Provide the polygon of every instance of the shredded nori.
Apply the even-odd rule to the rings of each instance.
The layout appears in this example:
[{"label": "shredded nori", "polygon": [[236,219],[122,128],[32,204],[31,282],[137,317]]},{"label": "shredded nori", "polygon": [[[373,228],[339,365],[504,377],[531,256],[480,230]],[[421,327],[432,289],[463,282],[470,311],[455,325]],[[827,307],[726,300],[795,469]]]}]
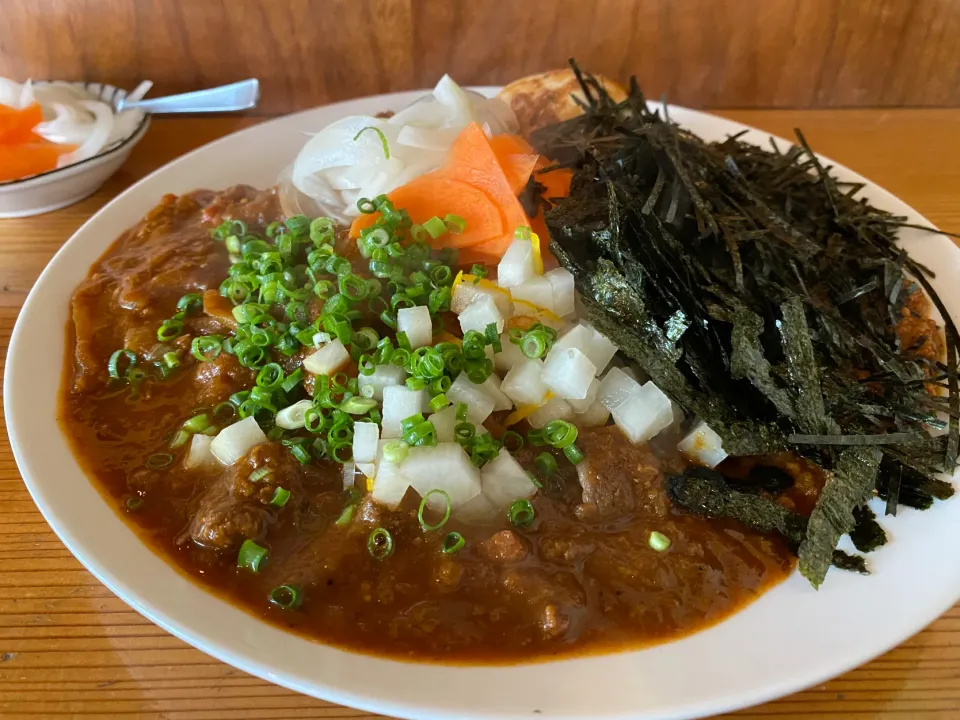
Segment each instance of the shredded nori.
[{"label": "shredded nori", "polygon": [[[715,471],[704,468],[694,467],[686,470],[683,474],[669,476],[666,480],[666,491],[672,502],[679,507],[706,518],[724,518],[734,520],[756,531],[779,534],[793,551],[797,552],[806,535],[808,518],[787,508],[768,498],[748,492],[742,492],[732,486],[732,480]],[[829,562],[839,568],[868,574],[863,558],[833,549]]]},{"label": "shredded nori", "polygon": [[[952,487],[935,476],[954,472],[960,440],[960,385],[956,374],[960,334],[929,281],[933,274],[897,246],[898,229],[913,225],[858,198],[860,186],[836,180],[797,131],[798,146],[756,147],[735,136],[710,144],[650,110],[635,80],[625,101],[616,104],[597,82],[573,65],[585,96],[584,115],[536,131],[530,139],[538,151],[573,172],[570,194],[544,213],[554,256],[573,273],[587,316],[672,399],[718,432],[729,455],[763,454],[788,448],[821,466],[831,478],[806,531],[801,567],[815,586],[822,581],[839,533],[852,529],[852,512],[875,492],[885,499],[892,514],[899,503],[922,508],[953,493]],[[898,325],[908,301],[921,288],[944,318],[946,354],[941,358],[922,353],[924,342],[902,348]],[[932,438],[927,430],[946,426],[947,434]]]},{"label": "shredded nori", "polygon": [[858,551],[868,553],[885,544],[887,540],[886,534],[882,527],[877,523],[875,515],[869,507],[865,505],[854,509],[853,513],[856,523],[854,528],[850,533],[850,538]]}]

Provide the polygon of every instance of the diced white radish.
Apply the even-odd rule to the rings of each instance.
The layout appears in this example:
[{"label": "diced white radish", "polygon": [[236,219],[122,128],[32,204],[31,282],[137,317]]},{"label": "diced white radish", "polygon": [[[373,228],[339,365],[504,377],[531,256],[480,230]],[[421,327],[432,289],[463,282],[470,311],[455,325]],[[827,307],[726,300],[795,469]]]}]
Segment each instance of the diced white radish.
[{"label": "diced white radish", "polygon": [[460,328],[464,334],[471,329],[483,334],[489,324],[494,323],[498,333],[503,331],[504,319],[491,295],[480,295],[459,315]]},{"label": "diced white radish", "polygon": [[566,420],[572,420],[574,414],[569,404],[564,400],[557,397],[553,397],[526,418],[531,427],[536,428],[541,428],[551,421],[559,419]]},{"label": "diced white radish", "polygon": [[491,374],[481,386],[484,390],[494,401],[494,412],[510,410],[513,408],[513,402],[501,390],[502,381],[500,377],[495,374]]},{"label": "diced white radish", "polygon": [[499,511],[505,509],[517,499],[528,499],[537,493],[537,487],[523,469],[506,449],[501,449],[496,458],[488,462],[481,471],[483,494]]},{"label": "diced white radish", "polygon": [[595,367],[598,375],[604,370],[617,351],[616,346],[607,338],[592,327],[581,322],[571,328],[560,337],[554,345],[555,348],[575,347],[588,357]]},{"label": "diced white radish", "polygon": [[474,525],[484,525],[491,524],[504,514],[482,493],[480,493],[456,510],[455,517],[459,520],[467,524]]},{"label": "diced white radish", "polygon": [[600,382],[597,398],[608,410],[614,411],[626,403],[629,398],[639,392],[641,386],[621,369],[614,367],[609,370]]},{"label": "diced white radish", "polygon": [[268,440],[253,416],[250,416],[224,428],[213,440],[210,446],[211,453],[224,465],[232,465],[245,455],[253,447]]},{"label": "diced white radish", "polygon": [[294,430],[304,427],[306,411],[313,406],[313,401],[304,399],[278,411],[275,417],[275,424],[283,429]]},{"label": "diced white radish", "polygon": [[376,473],[376,465],[373,461],[368,463],[356,463],[356,471],[363,473],[365,477],[370,478],[374,477]]},{"label": "diced white radish", "polygon": [[189,450],[184,462],[185,467],[189,469],[201,468],[216,463],[217,459],[212,453],[210,449],[213,437],[201,434],[196,434],[192,436]]},{"label": "diced white radish", "polygon": [[607,424],[610,417],[610,410],[603,405],[599,400],[596,400],[588,409],[581,413],[575,413],[572,421],[579,428],[601,427]]},{"label": "diced white radish", "polygon": [[433,329],[429,309],[425,306],[417,306],[409,308],[401,308],[397,313],[397,332],[405,332],[413,350],[423,346],[432,345]]},{"label": "diced white radish", "polygon": [[522,300],[533,304],[539,307],[555,312],[553,286],[546,276],[535,275],[522,283],[511,288],[511,293],[514,300]]},{"label": "diced white radish", "polygon": [[[434,425],[438,442],[454,442],[455,438],[454,431],[458,422],[456,418],[456,405],[451,405],[430,416],[430,422]],[[481,433],[483,428],[471,423],[476,433]]]},{"label": "diced white radish", "polygon": [[703,422],[698,422],[678,445],[678,449],[691,460],[699,463],[709,468],[713,468],[727,458],[727,454],[722,447],[722,440],[716,432]]},{"label": "diced white radish", "polygon": [[350,356],[340,339],[334,339],[304,359],[303,366],[306,370],[316,375],[330,375],[334,373],[350,361]]},{"label": "diced white radish", "polygon": [[545,400],[547,389],[542,380],[543,362],[538,359],[531,359],[524,357],[523,361],[515,364],[505,376],[500,389],[505,394],[517,405],[541,405]]},{"label": "diced white radish", "polygon": [[353,461],[356,463],[371,463],[375,461],[377,455],[380,429],[376,423],[368,422],[355,422],[353,426],[354,433],[353,440]]},{"label": "diced white radish", "polygon": [[379,401],[383,401],[383,392],[385,387],[400,385],[404,385],[407,375],[404,369],[391,364],[377,365],[372,375],[365,375],[361,373],[358,378],[358,384],[361,390],[368,385],[374,388],[372,397]]},{"label": "diced white radish", "polygon": [[590,386],[596,379],[596,369],[594,365],[585,354],[575,347],[553,348],[547,356],[543,371],[543,382],[557,397],[565,399],[583,400],[586,396]]},{"label": "diced white radish", "polygon": [[451,311],[458,315],[466,309],[468,305],[481,296],[488,296],[492,298],[501,314],[506,319],[512,315],[512,302],[509,292],[473,284],[469,281],[463,281],[454,289],[451,300]]},{"label": "diced white radish", "polygon": [[445,394],[455,407],[457,403],[463,403],[467,405],[467,420],[476,424],[482,424],[489,416],[493,412],[496,402],[485,386],[472,383],[465,372],[461,372]]},{"label": "diced white radish", "polygon": [[498,266],[498,284],[505,288],[512,288],[519,285],[536,275],[533,247],[531,240],[515,239],[507,249]]},{"label": "diced white radish", "polygon": [[569,399],[567,400],[575,414],[579,414],[587,412],[597,399],[600,383],[597,378],[593,378],[588,387],[586,396],[582,399]]},{"label": "diced white radish", "polygon": [[523,354],[518,345],[510,342],[509,333],[505,332],[500,336],[501,346],[501,352],[494,354],[494,363],[496,370],[502,374],[508,372],[514,365],[527,359]]},{"label": "diced white radish", "polygon": [[[401,467],[403,474],[422,497],[432,490],[437,489],[442,490],[449,495],[451,508],[456,510],[481,492],[480,471],[475,467],[469,457],[458,443],[446,442],[431,446],[411,447]],[[430,508],[443,511],[445,502],[436,494],[428,498],[427,504]]]},{"label": "diced white radish", "polygon": [[573,276],[567,269],[558,267],[548,272],[544,276],[551,284],[553,291],[553,311],[561,316],[571,315],[575,310],[575,285]]},{"label": "diced white radish", "polygon": [[378,462],[371,493],[375,501],[391,509],[395,509],[400,503],[411,484],[401,470],[400,464],[394,463],[382,459]]},{"label": "diced white radish", "polygon": [[382,438],[398,438],[402,436],[401,422],[409,417],[418,413],[426,413],[429,409],[429,395],[426,390],[413,390],[404,386],[387,386],[383,391],[382,422]]},{"label": "diced white radish", "polygon": [[670,399],[652,382],[648,382],[640,388],[639,392],[633,394],[622,404],[611,411],[616,423],[630,440],[635,444],[648,441],[673,423],[673,411]]}]

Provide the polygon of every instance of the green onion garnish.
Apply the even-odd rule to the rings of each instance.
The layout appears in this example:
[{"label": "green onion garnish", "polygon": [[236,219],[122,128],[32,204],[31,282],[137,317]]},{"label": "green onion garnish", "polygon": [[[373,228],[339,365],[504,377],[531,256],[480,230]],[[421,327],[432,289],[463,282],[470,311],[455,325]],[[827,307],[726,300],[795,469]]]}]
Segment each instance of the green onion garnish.
[{"label": "green onion garnish", "polygon": [[506,431],[501,439],[502,446],[512,453],[516,452],[523,448],[525,442],[521,434],[511,430]]},{"label": "green onion garnish", "polygon": [[[425,532],[428,532],[440,529],[449,519],[452,511],[450,495],[444,490],[435,488],[427,492],[423,497],[420,503],[417,516],[421,527]],[[427,507],[428,501],[431,496],[437,496],[443,499],[444,503],[444,510],[442,519],[436,524],[432,525],[426,522],[424,518],[424,512]]]},{"label": "green onion garnish", "polygon": [[355,513],[355,504],[351,503],[345,507],[338,518],[335,522],[335,525],[339,527],[344,527],[350,523]]},{"label": "green onion garnish", "polygon": [[373,399],[361,397],[351,397],[343,401],[340,406],[340,410],[351,415],[362,415],[377,407],[378,405],[377,401]]},{"label": "green onion garnish", "polygon": [[132,351],[126,349],[122,349],[114,352],[109,359],[108,364],[108,373],[111,378],[115,379],[119,379],[121,373],[119,365],[121,357],[127,361],[124,373],[125,375],[135,366],[137,361],[136,356]]},{"label": "green onion garnish", "polygon": [[447,226],[445,222],[438,217],[434,216],[423,223],[423,228],[433,239],[437,239],[447,232]]},{"label": "green onion garnish", "polygon": [[177,353],[173,351],[165,352],[162,358],[167,368],[172,370],[180,365],[180,361],[179,357]]},{"label": "green onion garnish", "polygon": [[670,539],[663,534],[657,531],[654,531],[650,533],[648,544],[652,549],[658,552],[662,552],[666,550],[670,547],[671,543]]},{"label": "green onion garnish", "polygon": [[508,519],[510,523],[517,527],[524,527],[530,525],[534,520],[536,515],[535,510],[531,502],[526,499],[518,499],[511,504],[508,510]]},{"label": "green onion garnish", "polygon": [[[387,138],[383,132],[378,128],[374,126],[368,126],[363,128],[354,136],[353,140],[357,141],[364,132],[371,130],[375,132],[379,137],[384,153],[385,159],[390,159],[390,152]],[[364,211],[360,204],[363,200],[362,198],[357,207],[360,208],[363,213]]]},{"label": "green onion garnish", "polygon": [[150,469],[161,469],[169,466],[174,462],[174,457],[171,453],[159,452],[146,457],[145,466]]},{"label": "green onion garnish", "polygon": [[282,487],[277,487],[274,492],[269,504],[273,506],[282,508],[286,505],[291,495],[291,492]]},{"label": "green onion garnish", "polygon": [[429,406],[432,412],[437,412],[448,406],[450,403],[449,399],[442,393],[437,395],[430,400]]},{"label": "green onion garnish", "polygon": [[252,540],[246,539],[242,544],[238,553],[237,564],[237,568],[248,570],[254,573],[259,572],[261,565],[265,565],[268,559],[269,553],[268,549],[261,546]]},{"label": "green onion garnish", "polygon": [[447,227],[447,230],[452,233],[462,233],[466,228],[467,224],[465,219],[455,214],[447,214],[444,218],[444,222]]},{"label": "green onion garnish", "polygon": [[384,446],[383,453],[384,459],[391,463],[401,463],[406,459],[409,449],[408,444],[401,440],[391,440]]},{"label": "green onion garnish", "polygon": [[202,433],[210,424],[210,417],[205,413],[196,415],[183,423],[183,429],[191,433]]},{"label": "green onion garnish", "polygon": [[177,309],[182,312],[189,313],[202,309],[203,305],[203,299],[201,295],[197,293],[187,293],[178,300]]},{"label": "green onion garnish", "polygon": [[131,511],[137,511],[142,507],[144,500],[143,496],[139,495],[134,495],[127,498],[125,502],[126,508]]},{"label": "green onion garnish", "polygon": [[389,531],[381,527],[377,527],[369,535],[367,544],[368,550],[372,557],[377,560],[383,560],[391,555],[394,549],[394,542],[392,536]]},{"label": "green onion garnish", "polygon": [[450,532],[445,537],[442,544],[442,552],[445,554],[454,554],[461,550],[465,545],[465,540],[461,534],[457,532]]},{"label": "green onion garnish", "polygon": [[563,448],[563,452],[572,464],[577,465],[584,459],[584,455],[574,443]]},{"label": "green onion garnish", "polygon": [[564,420],[555,420],[550,422],[543,428],[545,440],[552,446],[558,449],[562,449],[574,443],[577,437],[578,433],[576,426],[569,422]]},{"label": "green onion garnish", "polygon": [[258,468],[249,474],[248,479],[251,482],[257,482],[271,475],[273,472],[272,468],[265,466],[264,467]]},{"label": "green onion garnish", "polygon": [[544,477],[548,477],[555,473],[558,469],[558,465],[556,459],[550,454],[546,452],[543,452],[535,457],[535,465]]},{"label": "green onion garnish", "polygon": [[223,346],[223,340],[220,336],[214,335],[195,337],[191,344],[191,354],[198,360],[202,362],[208,362],[214,360],[220,353]]},{"label": "green onion garnish", "polygon": [[302,603],[302,592],[299,587],[291,585],[282,585],[275,588],[269,593],[268,598],[271,604],[275,605],[285,610],[293,610],[299,608]]},{"label": "green onion garnish", "polygon": [[170,443],[170,449],[177,449],[183,446],[191,439],[192,435],[191,433],[184,429],[179,429],[174,435]]}]

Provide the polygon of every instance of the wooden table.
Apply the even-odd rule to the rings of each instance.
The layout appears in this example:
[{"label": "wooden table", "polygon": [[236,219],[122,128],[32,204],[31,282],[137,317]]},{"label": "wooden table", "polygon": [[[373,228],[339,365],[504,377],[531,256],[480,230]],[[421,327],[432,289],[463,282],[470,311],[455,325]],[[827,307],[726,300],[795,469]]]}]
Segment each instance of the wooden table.
[{"label": "wooden table", "polygon": [[[137,614],[85,571],[50,530],[31,501],[15,465],[5,433],[0,438],[0,712],[1,718],[102,717],[130,716],[147,719],[200,720],[255,718],[369,718],[367,714],[308,698],[258,680],[194,650]],[[721,114],[786,137],[799,125],[815,149],[857,170],[905,200],[942,228],[960,229],[960,110],[858,110],[854,111],[730,111]],[[960,604],[920,634],[870,664],[817,688],[728,717],[946,720],[960,718]],[[90,216],[130,184],[184,152],[258,120],[255,119],[159,119],[122,170],[93,197],[73,207],[27,220],[0,220],[0,358],[4,358],[16,316],[34,280],[55,251]]]}]

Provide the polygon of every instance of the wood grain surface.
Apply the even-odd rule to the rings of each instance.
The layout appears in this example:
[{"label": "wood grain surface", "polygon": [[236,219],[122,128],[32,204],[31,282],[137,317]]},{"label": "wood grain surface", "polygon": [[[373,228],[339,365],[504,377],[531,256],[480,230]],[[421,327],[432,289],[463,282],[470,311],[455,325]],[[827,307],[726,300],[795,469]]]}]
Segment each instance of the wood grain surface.
[{"label": "wood grain surface", "polygon": [[[0,438],[0,718],[131,718],[178,720],[297,718],[371,718],[368,714],[308,698],[258,680],[194,650],[137,614],[87,573],[53,534],[32,502],[19,475],[4,431]],[[960,110],[738,111],[721,114],[784,136],[799,125],[815,148],[891,190],[941,227],[960,229]],[[727,719],[955,720],[960,717],[960,609],[959,605],[920,634],[871,663],[826,684],[779,701],[731,715]],[[5,357],[16,316],[33,281],[56,250],[91,215],[131,183],[184,152],[250,123],[252,119],[158,119],[122,170],[93,197],[71,208],[27,220],[0,220],[0,362]]]},{"label": "wood grain surface", "polygon": [[432,86],[445,71],[467,85],[501,84],[527,73],[560,67],[573,55],[587,68],[625,81],[634,72],[652,98],[666,93],[671,101],[693,107],[797,107],[960,106],[960,3],[955,0],[0,0],[0,76],[106,81],[131,88],[143,77],[155,80],[158,93],[190,90],[254,76],[263,80],[262,114],[287,112],[358,95]]}]

